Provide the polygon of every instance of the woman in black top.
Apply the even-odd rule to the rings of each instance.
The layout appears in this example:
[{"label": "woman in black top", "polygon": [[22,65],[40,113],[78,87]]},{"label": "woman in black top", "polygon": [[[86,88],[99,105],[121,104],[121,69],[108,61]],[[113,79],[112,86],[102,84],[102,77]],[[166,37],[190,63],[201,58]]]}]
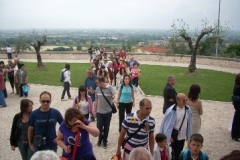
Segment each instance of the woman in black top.
[{"label": "woman in black top", "polygon": [[27,134],[28,130],[28,124],[29,118],[33,108],[33,103],[31,100],[27,99],[22,99],[20,103],[20,113],[16,114],[14,117],[12,125],[10,140],[11,148],[14,152],[15,150],[15,148],[18,147],[22,158],[24,160],[29,160],[31,155],[32,155],[31,151],[28,145],[28,138]]},{"label": "woman in black top", "polygon": [[231,132],[231,136],[234,141],[236,141],[240,142],[240,124],[239,126],[240,122],[240,73],[238,73],[235,78],[235,83],[233,91],[233,96],[237,97],[236,98],[236,100],[233,100],[233,105],[235,109],[235,112],[233,120],[232,128]]}]

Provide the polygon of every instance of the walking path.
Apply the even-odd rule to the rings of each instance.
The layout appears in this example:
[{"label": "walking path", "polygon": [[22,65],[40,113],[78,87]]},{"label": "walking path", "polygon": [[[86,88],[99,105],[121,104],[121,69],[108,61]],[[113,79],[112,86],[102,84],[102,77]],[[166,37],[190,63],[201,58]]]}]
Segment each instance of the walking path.
[{"label": "walking path", "polygon": [[[238,149],[240,143],[232,141],[231,138],[230,133],[227,129],[229,123],[234,111],[232,104],[229,102],[225,102],[207,101],[203,100],[203,107],[202,124],[201,133],[205,139],[203,149],[209,155],[210,159],[217,160],[224,155],[227,154],[233,150]],[[19,103],[22,98],[20,98],[16,95],[9,94],[9,96],[6,100],[8,105],[8,107],[0,109],[1,116],[0,117],[0,160],[17,160],[21,159],[18,149],[15,151],[11,151],[9,139],[10,135],[11,126],[13,117],[19,110]],[[39,94],[43,91],[50,91],[52,95],[52,100],[51,107],[56,108],[64,115],[66,109],[72,105],[72,101],[60,101],[61,92],[63,88],[58,86],[51,86],[34,84],[30,84],[31,88],[30,87],[29,97],[34,103],[34,110],[40,106],[39,99]],[[91,137],[91,140],[97,160],[109,160],[115,154],[116,150],[116,146],[119,133],[118,132],[118,115],[114,114],[112,118],[110,129],[108,149],[104,149],[97,146],[97,138]],[[147,96],[152,102],[153,107],[151,115],[155,118],[156,124],[155,133],[157,133],[162,119],[163,118],[162,111],[163,98],[158,96]],[[227,72],[236,73],[240,72],[239,70],[230,68],[226,68],[206,66],[200,66],[199,64],[198,68],[212,69]],[[137,92],[136,95],[136,104],[145,96]],[[160,63],[163,65],[169,65],[186,66],[189,64]],[[77,94],[77,88],[71,88],[71,93],[73,97]],[[36,62],[36,60],[29,60],[21,59],[21,61],[27,61]],[[89,62],[85,60],[80,61],[67,61],[70,62]],[[133,109],[135,112],[138,108],[137,104]],[[54,60],[56,62],[66,62],[66,60],[63,61],[59,60]],[[10,86],[7,81],[6,85],[9,90]],[[150,62],[144,62],[140,62],[141,64],[150,63]],[[61,150],[59,147],[58,152],[60,156]],[[151,62],[152,64],[156,64],[156,62]],[[54,61],[49,59],[49,63],[50,62]],[[48,62],[45,59],[44,62]]]}]

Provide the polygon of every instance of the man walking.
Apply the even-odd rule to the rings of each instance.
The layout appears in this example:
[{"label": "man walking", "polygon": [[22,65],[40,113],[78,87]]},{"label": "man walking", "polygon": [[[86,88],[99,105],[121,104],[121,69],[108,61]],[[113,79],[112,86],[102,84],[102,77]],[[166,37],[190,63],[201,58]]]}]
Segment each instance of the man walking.
[{"label": "man walking", "polygon": [[88,52],[90,56],[90,63],[92,61],[93,57],[93,53],[94,49],[92,44],[88,50]]},{"label": "man walking", "polygon": [[173,160],[178,160],[178,158],[180,154],[183,149],[185,140],[189,140],[190,136],[191,136],[192,126],[192,114],[189,106],[186,105],[187,100],[188,100],[185,94],[181,93],[179,93],[176,98],[177,103],[171,106],[166,112],[163,119],[160,129],[160,133],[162,133],[166,135],[168,144],[172,143],[172,150],[173,150],[172,154]]},{"label": "man walking", "polygon": [[71,72],[70,74],[70,64],[67,63],[65,66],[65,68],[61,71],[63,75],[63,81],[64,87],[61,98],[62,101],[66,101],[66,99],[64,99],[65,95],[66,91],[67,93],[67,95],[69,99],[73,99],[71,98],[70,89],[71,83],[70,76]]},{"label": "man walking", "polygon": [[[106,148],[107,148],[107,144],[108,140],[107,140],[109,132],[110,125],[112,114],[112,109],[110,105],[108,104],[107,99],[111,105],[115,94],[115,89],[110,85],[105,83],[105,81],[104,77],[97,77],[96,84],[97,82],[98,87],[96,88],[95,95],[95,108],[94,113],[97,118],[97,128],[98,128],[100,133],[99,136],[97,145],[100,147],[103,141],[103,147]],[[105,99],[104,97],[105,95]]]},{"label": "man walking", "polygon": [[174,88],[174,86],[176,82],[176,80],[174,76],[173,75],[169,75],[171,76],[168,76],[167,83],[165,86],[163,93],[164,100],[163,109],[163,114],[165,114],[166,110],[171,106],[176,103],[176,96],[177,94]]},{"label": "man walking", "polygon": [[116,154],[120,159],[121,155],[121,146],[123,146],[124,150],[123,160],[128,160],[130,152],[135,148],[139,147],[143,147],[147,149],[153,154],[154,144],[154,137],[155,119],[150,116],[149,116],[151,112],[152,108],[152,104],[150,100],[146,98],[145,98],[140,101],[139,106],[139,110],[126,116],[122,124],[120,135],[118,141],[117,152]]},{"label": "man walking", "polygon": [[12,59],[12,50],[10,46],[8,45],[7,44],[6,50],[8,57],[8,59]]},{"label": "man walking", "polygon": [[[55,152],[57,152],[56,135],[56,125],[57,123],[61,124],[63,122],[63,118],[61,114],[58,110],[55,109],[50,107],[51,101],[51,95],[48,91],[44,91],[40,94],[39,99],[41,107],[37,109],[32,112],[28,123],[29,124],[28,129],[28,141],[30,149],[34,152],[36,152],[39,150],[51,150]],[[43,146],[39,147],[37,143],[39,138],[38,139],[39,135],[43,141]]]},{"label": "man walking", "polygon": [[[94,76],[94,71],[91,69],[87,69],[86,71],[87,75],[87,79],[86,77],[84,84],[86,86],[88,94],[91,98],[94,105],[95,99],[95,91],[97,86],[96,83],[97,78],[95,74]],[[93,115],[91,115],[91,121],[95,121],[95,117],[94,119]]]}]

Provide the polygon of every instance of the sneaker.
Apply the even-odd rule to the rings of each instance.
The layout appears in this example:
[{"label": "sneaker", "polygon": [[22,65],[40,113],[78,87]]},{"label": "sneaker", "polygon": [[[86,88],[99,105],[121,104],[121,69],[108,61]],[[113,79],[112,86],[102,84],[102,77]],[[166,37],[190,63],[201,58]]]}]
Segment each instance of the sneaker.
[{"label": "sneaker", "polygon": [[70,100],[74,99],[72,97],[68,97],[69,101]]},{"label": "sneaker", "polygon": [[106,149],[107,147],[107,143],[103,143],[103,148]]},{"label": "sneaker", "polygon": [[67,99],[61,99],[61,101],[67,101]]}]

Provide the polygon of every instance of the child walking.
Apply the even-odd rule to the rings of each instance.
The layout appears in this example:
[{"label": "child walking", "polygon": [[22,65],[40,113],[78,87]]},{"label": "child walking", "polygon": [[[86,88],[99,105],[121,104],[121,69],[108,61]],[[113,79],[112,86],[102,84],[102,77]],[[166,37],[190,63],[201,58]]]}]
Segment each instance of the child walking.
[{"label": "child walking", "polygon": [[154,160],[171,160],[171,155],[170,148],[167,144],[167,139],[166,135],[162,134],[163,133],[159,133],[157,134],[156,134],[155,138],[156,144],[154,148],[153,159]]},{"label": "child walking", "polygon": [[203,140],[204,140],[201,134],[193,134],[190,138],[190,142],[189,144],[190,148],[186,149],[180,154],[179,159],[180,160],[209,160],[209,159],[205,152],[201,151],[203,144]]}]

